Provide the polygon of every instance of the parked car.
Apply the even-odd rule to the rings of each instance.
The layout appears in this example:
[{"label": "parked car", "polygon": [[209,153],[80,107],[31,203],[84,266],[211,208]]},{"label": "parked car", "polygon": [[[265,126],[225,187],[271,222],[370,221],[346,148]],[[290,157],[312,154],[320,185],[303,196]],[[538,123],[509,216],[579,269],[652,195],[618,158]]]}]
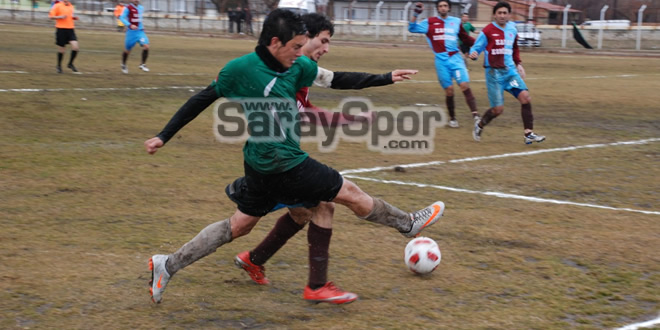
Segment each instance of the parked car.
[{"label": "parked car", "polygon": [[530,23],[516,23],[516,27],[518,31],[518,45],[525,47],[541,47],[541,31],[537,30],[534,24]]},{"label": "parked car", "polygon": [[627,20],[588,20],[581,24],[581,26],[599,28],[603,28],[618,29],[618,28],[623,29],[629,29],[631,21]]}]

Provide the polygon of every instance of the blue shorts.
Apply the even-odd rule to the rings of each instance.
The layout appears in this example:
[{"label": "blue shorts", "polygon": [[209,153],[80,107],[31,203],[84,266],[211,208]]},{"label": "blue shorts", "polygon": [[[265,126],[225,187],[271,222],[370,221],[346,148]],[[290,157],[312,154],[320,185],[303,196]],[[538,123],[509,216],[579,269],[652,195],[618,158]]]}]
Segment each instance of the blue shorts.
[{"label": "blue shorts", "polygon": [[144,31],[145,30],[132,30],[128,29],[126,32],[125,41],[125,49],[127,50],[131,50],[134,46],[137,42],[138,43],[142,46],[147,45],[149,44],[149,40]]},{"label": "blue shorts", "polygon": [[463,58],[460,53],[456,53],[447,59],[441,59],[436,56],[435,63],[438,80],[443,89],[445,89],[453,85],[453,79],[459,84],[465,82],[469,82],[469,76]]},{"label": "blue shorts", "polygon": [[486,83],[490,105],[492,107],[500,106],[504,104],[503,95],[504,90],[508,92],[517,98],[520,93],[528,89],[525,83],[518,73],[516,69],[508,68],[485,68]]}]

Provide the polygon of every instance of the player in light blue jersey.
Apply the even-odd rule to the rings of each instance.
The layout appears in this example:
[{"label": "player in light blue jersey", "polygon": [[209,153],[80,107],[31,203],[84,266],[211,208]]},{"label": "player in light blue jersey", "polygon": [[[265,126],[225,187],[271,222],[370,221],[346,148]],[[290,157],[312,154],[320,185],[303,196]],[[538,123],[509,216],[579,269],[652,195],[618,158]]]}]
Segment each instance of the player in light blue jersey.
[{"label": "player in light blue jersey", "polygon": [[417,23],[417,18],[423,11],[423,6],[421,2],[416,3],[414,13],[409,23],[409,32],[414,33],[421,33],[426,34],[429,45],[435,55],[435,66],[439,82],[446,94],[446,104],[450,119],[449,126],[455,128],[459,127],[455,114],[453,79],[458,83],[475,120],[479,118],[475,99],[469,86],[469,76],[459,48],[458,39],[468,46],[472,45],[474,41],[463,28],[462,22],[459,18],[448,16],[451,5],[450,0],[437,0],[436,4],[439,16],[429,18]]},{"label": "player in light blue jersey", "polygon": [[146,67],[146,62],[149,52],[149,40],[144,31],[143,19],[144,7],[139,4],[139,0],[131,0],[131,2],[125,6],[125,8],[119,18],[122,23],[126,26],[125,49],[122,55],[122,59],[121,68],[123,73],[127,75],[128,71],[126,64],[127,59],[132,49],[137,42],[143,49],[141,63],[139,67],[142,71],[147,72],[150,70]]},{"label": "player in light blue jersey", "polygon": [[545,136],[536,135],[533,131],[533,117],[531,103],[531,97],[524,81],[525,72],[522,66],[517,41],[517,30],[514,23],[510,22],[511,6],[505,2],[499,2],[494,6],[493,13],[495,21],[485,27],[480,33],[476,41],[470,50],[470,58],[476,60],[481,52],[485,52],[484,63],[489,100],[491,108],[487,110],[480,121],[476,122],[473,131],[473,138],[479,142],[484,128],[489,122],[503,112],[503,92],[506,91],[516,97],[521,104],[521,112],[524,129],[524,143],[529,144],[536,142],[541,142],[545,140]]}]

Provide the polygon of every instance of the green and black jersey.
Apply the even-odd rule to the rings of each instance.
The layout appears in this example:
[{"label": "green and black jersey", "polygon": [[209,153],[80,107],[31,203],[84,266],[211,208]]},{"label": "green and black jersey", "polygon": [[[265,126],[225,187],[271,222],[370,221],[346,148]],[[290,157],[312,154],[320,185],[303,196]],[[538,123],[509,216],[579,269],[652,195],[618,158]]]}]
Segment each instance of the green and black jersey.
[{"label": "green and black jersey", "polygon": [[280,173],[288,170],[299,164],[308,157],[307,153],[301,150],[300,146],[299,117],[295,99],[296,92],[303,87],[311,86],[317,75],[317,66],[315,62],[304,56],[297,59],[289,69],[283,72],[278,72],[266,65],[256,53],[251,53],[231,61],[221,70],[217,78],[212,85],[216,92],[218,97],[223,97],[242,104],[250,131],[250,136],[243,149],[245,162],[254,169],[262,173]]}]

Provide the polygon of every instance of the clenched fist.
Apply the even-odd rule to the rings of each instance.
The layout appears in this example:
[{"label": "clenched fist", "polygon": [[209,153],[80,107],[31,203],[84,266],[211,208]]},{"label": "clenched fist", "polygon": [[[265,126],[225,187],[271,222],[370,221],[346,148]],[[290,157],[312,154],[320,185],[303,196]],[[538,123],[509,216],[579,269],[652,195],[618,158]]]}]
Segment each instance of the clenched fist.
[{"label": "clenched fist", "polygon": [[423,12],[424,8],[424,7],[423,3],[419,2],[418,1],[415,5],[414,12],[418,14],[421,14]]}]

